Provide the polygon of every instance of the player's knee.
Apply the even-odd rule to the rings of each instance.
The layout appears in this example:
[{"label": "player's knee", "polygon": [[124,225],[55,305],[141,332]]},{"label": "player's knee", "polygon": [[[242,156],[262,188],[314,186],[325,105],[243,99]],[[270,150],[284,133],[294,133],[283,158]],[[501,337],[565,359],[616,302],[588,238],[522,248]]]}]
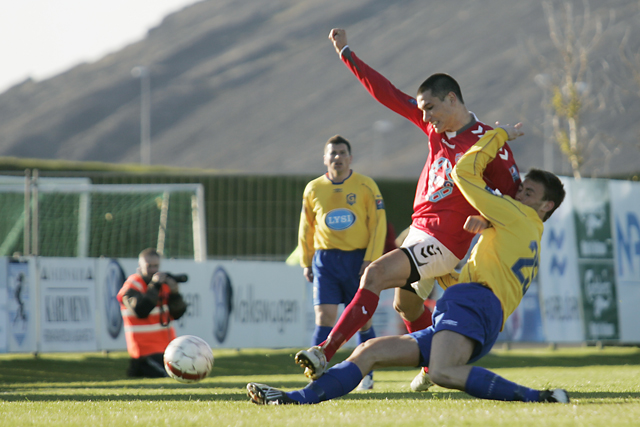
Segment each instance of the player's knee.
[{"label": "player's knee", "polygon": [[412,321],[418,318],[422,313],[424,309],[422,303],[415,303],[411,301],[406,301],[399,299],[394,299],[393,306],[396,312],[405,320]]},{"label": "player's knee", "polygon": [[315,321],[316,325],[321,326],[326,326],[330,327],[334,326],[337,317],[337,313],[335,313],[331,310],[324,310],[316,308],[315,315]]},{"label": "player's knee", "polygon": [[393,307],[395,311],[401,315],[402,317],[406,319],[406,315],[405,308],[406,304],[402,304],[404,303],[400,300],[394,299],[393,303]]},{"label": "player's knee", "polygon": [[435,368],[431,368],[430,366],[429,371],[429,376],[432,382],[437,385],[443,387],[448,388],[447,385],[447,377],[442,370]]},{"label": "player's knee", "polygon": [[434,367],[429,366],[429,376],[432,382],[437,385],[446,388],[455,389],[459,388],[457,383],[453,377],[448,373],[447,369],[441,369]]},{"label": "player's knee", "polygon": [[361,281],[361,287],[373,291],[377,291],[379,292],[384,289],[384,275],[385,269],[384,265],[374,262],[367,267],[364,272]]},{"label": "player's knee", "polygon": [[362,343],[358,345],[351,355],[348,359],[349,360],[359,365],[359,366],[363,365],[372,366],[377,362],[377,358],[378,353],[375,349],[376,345],[378,345],[378,339],[374,338]]}]

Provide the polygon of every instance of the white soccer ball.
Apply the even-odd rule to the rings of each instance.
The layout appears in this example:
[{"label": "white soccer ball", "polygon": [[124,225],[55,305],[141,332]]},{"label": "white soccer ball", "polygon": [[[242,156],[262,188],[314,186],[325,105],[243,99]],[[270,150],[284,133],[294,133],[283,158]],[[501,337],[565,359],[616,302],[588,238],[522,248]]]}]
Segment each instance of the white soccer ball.
[{"label": "white soccer ball", "polygon": [[182,383],[192,383],[200,381],[208,375],[212,368],[214,359],[211,348],[205,340],[193,335],[185,335],[172,340],[165,350],[164,355],[164,367],[169,376]]}]

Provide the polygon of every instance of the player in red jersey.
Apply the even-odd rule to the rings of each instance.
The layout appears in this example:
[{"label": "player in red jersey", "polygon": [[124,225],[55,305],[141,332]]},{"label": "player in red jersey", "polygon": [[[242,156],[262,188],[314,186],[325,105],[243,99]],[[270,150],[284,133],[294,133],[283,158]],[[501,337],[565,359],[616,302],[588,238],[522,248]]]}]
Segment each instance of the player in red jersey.
[{"label": "player in red jersey", "polygon": [[[377,306],[380,292],[385,289],[395,288],[394,307],[400,314],[409,332],[425,329],[432,324],[431,314],[423,304],[433,288],[435,280],[455,280],[455,267],[466,254],[474,235],[462,229],[468,217],[472,217],[482,225],[484,221],[465,199],[449,175],[458,159],[492,127],[481,122],[465,107],[459,84],[447,74],[433,74],[419,87],[416,99],[405,94],[356,56],[347,45],[346,30],[332,29],[329,36],[342,61],[376,100],[413,123],[428,135],[429,154],[417,185],[411,229],[401,248],[384,255],[369,266],[362,277],[359,291],[344,312],[325,342],[318,346],[298,352],[296,362],[305,368],[305,375],[315,379],[322,375],[328,362],[339,348],[372,316]],[[483,176],[487,186],[507,195],[515,196],[520,184],[519,172],[510,148],[506,143],[494,161],[489,164]],[[425,368],[412,382],[411,388],[416,391],[427,390],[431,384]]]}]

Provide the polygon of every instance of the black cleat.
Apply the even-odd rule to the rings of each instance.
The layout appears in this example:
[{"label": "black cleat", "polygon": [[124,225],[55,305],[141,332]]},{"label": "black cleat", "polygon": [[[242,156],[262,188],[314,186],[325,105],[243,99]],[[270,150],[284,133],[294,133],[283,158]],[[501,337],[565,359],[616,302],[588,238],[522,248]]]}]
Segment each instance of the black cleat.
[{"label": "black cleat", "polygon": [[555,389],[553,390],[545,390],[540,392],[540,402],[561,403],[569,403],[570,401],[568,393],[562,389]]},{"label": "black cleat", "polygon": [[300,404],[300,402],[290,398],[282,391],[264,384],[254,383],[247,383],[247,389],[248,395],[253,403],[260,405],[277,405],[296,404]]}]

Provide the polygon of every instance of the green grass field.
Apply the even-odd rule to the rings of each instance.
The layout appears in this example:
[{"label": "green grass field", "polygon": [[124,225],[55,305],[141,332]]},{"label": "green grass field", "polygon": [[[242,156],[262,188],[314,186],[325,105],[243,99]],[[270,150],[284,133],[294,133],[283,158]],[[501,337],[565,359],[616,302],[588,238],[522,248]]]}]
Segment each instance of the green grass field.
[{"label": "green grass field", "polygon": [[[487,401],[475,399],[464,393],[435,387],[424,393],[410,393],[409,384],[417,369],[389,369],[376,372],[374,391],[354,392],[342,398],[312,406],[259,406],[249,403],[244,387],[249,381],[261,382],[287,389],[302,388],[307,382],[293,361],[294,350],[214,350],[215,362],[211,376],[200,383],[187,386],[170,379],[129,380],[123,375],[128,361],[126,353],[96,354],[45,354],[35,358],[31,355],[0,355],[0,426],[300,426],[548,426],[640,426],[640,349],[633,347],[584,348],[496,350],[477,364],[493,370],[509,379],[536,388],[566,388],[573,399],[570,405]],[[343,360],[349,352],[339,352],[334,361]]]}]

